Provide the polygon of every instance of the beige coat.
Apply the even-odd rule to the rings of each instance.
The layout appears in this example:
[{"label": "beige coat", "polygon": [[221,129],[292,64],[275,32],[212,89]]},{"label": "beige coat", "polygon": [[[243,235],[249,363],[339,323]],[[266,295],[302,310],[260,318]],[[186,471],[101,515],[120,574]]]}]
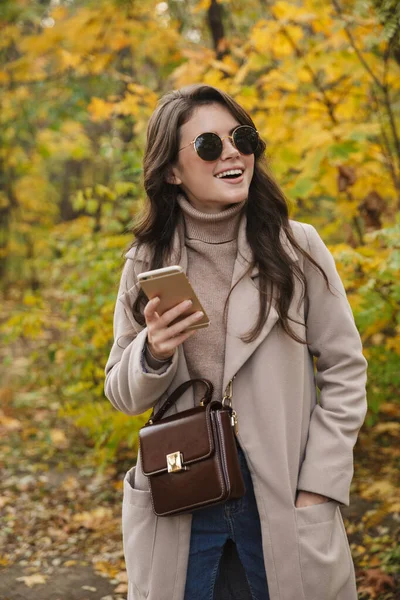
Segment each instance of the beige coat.
[{"label": "beige coat", "polygon": [[[258,310],[258,273],[256,268],[240,282],[232,293],[229,306],[223,386],[236,374],[233,387],[233,405],[238,414],[239,428],[238,439],[245,453],[251,473],[261,522],[264,559],[271,600],[357,600],[353,565],[339,505],[349,505],[349,490],[353,472],[353,447],[366,413],[366,364],[350,307],[330,253],[312,226],[291,221],[291,226],[296,238],[324,268],[334,289],[334,296],[329,292],[319,272],[303,261],[283,234],[282,239],[286,250],[305,270],[309,288],[308,299],[298,307],[299,288],[291,306],[290,315],[307,324],[307,346],[296,343],[277,326],[278,316],[273,306],[260,335],[251,343],[243,343],[239,337],[253,326]],[[147,479],[140,470],[140,456],[137,465],[127,472],[124,483],[123,516],[123,542],[129,582],[128,600],[184,600],[192,515],[158,517],[153,514]],[[167,370],[161,375],[143,372],[141,361],[147,332],[135,322],[130,309],[138,291],[135,274],[149,267],[144,251],[136,255],[134,248],[127,255],[115,311],[115,340],[106,368],[105,394],[119,411],[132,415],[139,415],[154,405],[160,406],[168,394],[189,377],[183,349],[179,348]],[[239,228],[238,252],[233,275],[233,284],[246,269],[252,255],[245,236],[245,216]],[[296,489],[322,494],[330,498],[329,502],[302,508],[295,508]],[[193,393],[190,389],[166,415],[194,406]],[[174,242],[176,253],[182,243],[182,233],[178,227]],[[179,264],[186,270],[187,256],[184,247]],[[295,331],[302,336],[305,328],[294,324]],[[313,356],[317,364],[314,377]],[[317,386],[321,393],[317,402]]]}]

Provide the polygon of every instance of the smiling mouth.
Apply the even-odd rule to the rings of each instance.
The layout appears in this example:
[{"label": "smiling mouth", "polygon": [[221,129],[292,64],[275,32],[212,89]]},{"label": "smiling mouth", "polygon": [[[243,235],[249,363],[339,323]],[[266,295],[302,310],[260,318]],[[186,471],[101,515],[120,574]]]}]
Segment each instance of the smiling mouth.
[{"label": "smiling mouth", "polygon": [[233,180],[238,179],[243,176],[244,170],[240,169],[232,169],[226,171],[226,174],[222,174],[216,175],[214,176],[218,179],[225,180],[230,179],[228,180]]},{"label": "smiling mouth", "polygon": [[242,182],[244,178],[244,174],[243,173],[239,175],[235,175],[227,176],[221,178],[217,178],[217,180],[226,183],[233,185],[231,184],[237,184]]}]

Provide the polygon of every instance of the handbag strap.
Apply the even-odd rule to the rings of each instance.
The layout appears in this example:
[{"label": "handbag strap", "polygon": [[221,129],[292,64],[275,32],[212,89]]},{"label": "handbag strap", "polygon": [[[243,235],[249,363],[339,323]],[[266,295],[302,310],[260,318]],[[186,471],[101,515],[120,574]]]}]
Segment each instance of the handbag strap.
[{"label": "handbag strap", "polygon": [[204,396],[201,402],[205,406],[210,402],[212,397],[213,391],[213,386],[212,382],[207,379],[199,378],[193,378],[183,383],[175,389],[155,415],[154,414],[154,409],[146,425],[155,423],[155,422],[160,420],[167,411],[189,388],[197,383],[203,383],[206,387],[206,391]]}]

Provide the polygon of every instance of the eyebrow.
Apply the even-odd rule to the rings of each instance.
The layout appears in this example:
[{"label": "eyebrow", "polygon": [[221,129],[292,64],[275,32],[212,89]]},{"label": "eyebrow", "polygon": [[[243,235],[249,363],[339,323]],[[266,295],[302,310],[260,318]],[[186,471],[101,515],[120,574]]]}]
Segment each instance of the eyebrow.
[{"label": "eyebrow", "polygon": [[[240,123],[239,125],[235,125],[229,132],[228,135],[231,135],[236,128],[240,126]],[[216,131],[211,131],[212,133],[216,133],[218,135]]]}]

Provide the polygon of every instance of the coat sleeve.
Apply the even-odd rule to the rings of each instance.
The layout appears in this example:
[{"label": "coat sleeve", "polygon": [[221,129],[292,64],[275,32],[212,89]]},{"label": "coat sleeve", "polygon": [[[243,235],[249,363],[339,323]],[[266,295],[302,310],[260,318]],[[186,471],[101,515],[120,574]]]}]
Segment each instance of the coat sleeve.
[{"label": "coat sleeve", "polygon": [[147,327],[143,328],[135,321],[131,309],[136,298],[139,290],[131,259],[127,259],[121,276],[114,314],[114,340],[105,369],[105,395],[116,409],[128,415],[138,415],[153,407],[172,382],[177,370],[178,362],[178,351],[174,354],[172,361],[157,369],[147,364],[145,355],[147,335]]},{"label": "coat sleeve", "polygon": [[308,241],[308,252],[324,270],[328,278],[332,293],[328,289],[320,272],[307,259],[304,269],[308,287],[307,301],[308,307],[306,318],[307,328],[307,343],[311,355],[316,358],[316,385],[320,392],[319,399],[311,415],[308,438],[304,460],[301,466],[297,489],[322,494],[345,505],[349,505],[350,484],[353,476],[353,448],[356,442],[359,430],[365,418],[367,407],[365,386],[367,362],[362,353],[361,341],[343,285],[337,271],[333,257],[315,229],[310,225],[305,225]]}]

